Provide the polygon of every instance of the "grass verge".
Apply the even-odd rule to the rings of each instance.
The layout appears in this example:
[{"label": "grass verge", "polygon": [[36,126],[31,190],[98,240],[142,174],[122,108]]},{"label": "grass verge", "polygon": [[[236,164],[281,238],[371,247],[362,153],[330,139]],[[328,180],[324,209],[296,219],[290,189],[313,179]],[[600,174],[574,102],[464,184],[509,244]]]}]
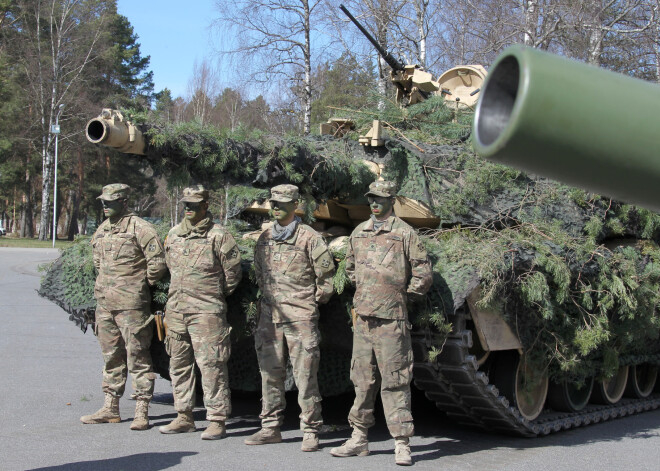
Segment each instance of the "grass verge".
[{"label": "grass verge", "polygon": [[[0,237],[0,247],[34,248],[53,248],[52,240],[46,241],[42,241],[37,239],[27,238],[11,238],[3,236],[4,237]],[[66,240],[56,240],[55,248],[67,248],[74,242]]]}]

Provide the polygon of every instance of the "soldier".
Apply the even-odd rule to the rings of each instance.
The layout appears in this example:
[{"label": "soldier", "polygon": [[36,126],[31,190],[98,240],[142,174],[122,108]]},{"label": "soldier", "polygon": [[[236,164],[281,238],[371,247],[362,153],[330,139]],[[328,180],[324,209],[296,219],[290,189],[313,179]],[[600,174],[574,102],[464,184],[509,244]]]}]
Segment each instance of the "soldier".
[{"label": "soldier", "polygon": [[231,412],[231,405],[227,362],[230,356],[231,345],[230,336],[231,329],[226,320],[227,306],[224,298],[233,293],[241,279],[241,261],[240,252],[231,234],[213,222],[212,216],[208,210],[208,192],[201,184],[184,190],[185,219],[171,230],[165,242],[166,259],[171,275],[166,312],[168,334],[165,341],[167,352],[170,356],[170,372],[177,416],[169,425],[159,427],[160,433],[169,434],[197,431],[192,414],[195,396],[195,361],[201,371],[204,400],[210,424],[200,437],[205,440],[221,439],[226,436],[225,423]]},{"label": "soldier", "polygon": [[282,442],[280,429],[286,404],[284,383],[286,376],[287,352],[291,361],[294,379],[299,391],[298,400],[301,410],[300,425],[303,432],[302,451],[310,452],[318,450],[318,433],[322,423],[320,396],[317,379],[320,356],[319,347],[320,335],[318,327],[319,313],[317,303],[327,303],[333,292],[334,262],[322,237],[310,227],[302,223],[295,211],[299,197],[299,189],[293,185],[280,185],[272,188],[270,201],[275,222],[271,227],[263,232],[257,242],[254,259],[256,278],[262,293],[255,337],[255,345],[262,378],[262,428],[244,441],[248,446]]},{"label": "soldier", "polygon": [[153,333],[152,321],[153,317],[150,313],[151,294],[149,288],[159,280],[167,270],[162,245],[153,226],[127,209],[127,198],[131,187],[124,184],[111,184],[104,187],[100,196],[106,220],[101,224],[92,239],[94,265],[98,273],[95,286],[95,297],[97,301],[95,331],[102,349],[104,364],[102,388],[105,394],[104,406],[95,413],[81,417],[81,421],[86,424],[109,423],[120,423],[119,400],[125,389],[127,368],[131,374],[137,402],[135,416],[130,428],[134,430],[145,430],[149,427],[148,406],[153,394],[155,375],[152,370],[152,361],[149,349]]},{"label": "soldier", "polygon": [[352,437],[342,445],[331,450],[332,455],[342,457],[368,455],[367,429],[374,425],[374,406],[376,395],[380,389],[387,426],[395,441],[395,459],[397,465],[412,465],[408,440],[414,433],[411,405],[410,384],[412,377],[412,363],[413,357],[406,303],[409,295],[425,295],[432,282],[432,274],[426,251],[414,230],[393,213],[396,191],[393,182],[378,181],[371,184],[367,194],[372,213],[371,218],[357,227],[350,236],[346,256],[346,272],[356,289],[354,300],[354,329],[351,377],[357,397],[349,414],[349,422],[353,429]]}]

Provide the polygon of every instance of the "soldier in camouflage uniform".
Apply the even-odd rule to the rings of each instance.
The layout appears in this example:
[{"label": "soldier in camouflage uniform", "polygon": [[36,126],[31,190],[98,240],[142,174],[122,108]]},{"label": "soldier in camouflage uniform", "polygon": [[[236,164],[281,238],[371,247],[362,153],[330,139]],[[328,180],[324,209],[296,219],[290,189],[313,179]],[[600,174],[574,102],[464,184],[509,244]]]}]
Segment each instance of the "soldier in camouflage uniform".
[{"label": "soldier in camouflage uniform", "polygon": [[413,358],[407,309],[408,295],[425,295],[432,282],[432,274],[426,251],[413,228],[394,215],[393,209],[396,193],[394,183],[379,180],[371,184],[367,193],[372,213],[371,218],[357,227],[350,236],[346,256],[346,272],[356,289],[354,300],[354,330],[351,378],[355,388],[356,397],[349,415],[349,422],[353,429],[352,437],[343,445],[332,449],[331,454],[342,457],[368,455],[367,429],[374,425],[374,406],[376,395],[380,391],[388,429],[395,440],[395,460],[398,465],[412,465],[408,440],[414,432],[410,400],[410,387]]},{"label": "soldier in camouflage uniform", "polygon": [[171,229],[165,243],[166,258],[171,276],[166,312],[168,332],[165,342],[167,352],[170,356],[170,373],[177,416],[169,425],[160,427],[160,432],[166,434],[196,431],[192,413],[195,396],[195,361],[201,371],[204,400],[210,425],[201,435],[202,439],[211,440],[220,439],[226,436],[225,422],[231,412],[231,404],[227,363],[229,359],[231,346],[230,335],[231,328],[226,320],[227,306],[225,300],[236,288],[241,279],[241,261],[240,252],[232,235],[220,226],[213,223],[212,216],[208,210],[208,192],[202,185],[184,189],[185,218],[180,224]]},{"label": "soldier in camouflage uniform", "polygon": [[257,281],[262,293],[259,309],[259,317],[255,334],[255,343],[262,379],[262,428],[244,441],[248,446],[282,442],[280,428],[285,407],[285,380],[288,353],[293,369],[293,376],[298,389],[298,401],[301,409],[300,424],[303,434],[302,451],[318,451],[318,433],[322,423],[320,396],[317,379],[320,356],[319,347],[320,335],[318,327],[319,311],[317,305],[328,301],[333,292],[334,262],[322,237],[310,227],[302,223],[295,213],[300,193],[295,185],[280,185],[272,188],[270,201],[275,223],[261,234],[256,245],[254,259]]},{"label": "soldier in camouflage uniform", "polygon": [[98,273],[95,286],[96,307],[95,331],[102,349],[104,364],[102,388],[105,394],[104,406],[94,414],[81,417],[82,422],[88,424],[120,422],[118,402],[125,389],[127,368],[131,374],[137,402],[135,416],[130,428],[134,430],[144,430],[148,428],[148,406],[153,394],[155,376],[153,372],[151,355],[149,350],[153,334],[152,317],[150,313],[151,297],[149,287],[156,283],[167,271],[163,248],[156,232],[152,225],[138,217],[127,209],[127,199],[130,188],[124,184],[112,184],[104,187],[102,193],[98,198],[102,201],[104,213],[107,218],[96,231],[92,239],[94,265]]}]

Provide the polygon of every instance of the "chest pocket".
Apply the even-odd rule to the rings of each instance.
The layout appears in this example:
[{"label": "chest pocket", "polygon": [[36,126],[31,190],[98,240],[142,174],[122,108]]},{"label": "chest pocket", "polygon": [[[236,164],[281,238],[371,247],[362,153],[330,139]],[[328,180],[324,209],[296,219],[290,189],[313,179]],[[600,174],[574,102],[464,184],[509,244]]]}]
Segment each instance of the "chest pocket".
[{"label": "chest pocket", "polygon": [[380,254],[379,261],[382,266],[394,268],[399,268],[403,266],[404,256],[404,249],[402,237],[395,235],[387,235],[385,238],[385,244],[384,251]]},{"label": "chest pocket", "polygon": [[374,243],[374,239],[370,235],[365,233],[354,234],[352,243],[354,251],[359,257],[365,256],[363,257],[369,256],[367,253],[368,251],[373,250],[372,244]]},{"label": "chest pocket", "polygon": [[104,249],[110,251],[114,260],[120,260],[125,259],[130,260],[134,259],[140,255],[140,251],[138,247],[137,241],[134,235],[129,233],[120,233],[115,235],[111,238],[108,238],[107,242],[110,243],[110,248]]},{"label": "chest pocket", "polygon": [[294,279],[298,279],[303,275],[306,265],[304,257],[304,250],[289,244],[280,244],[278,248],[273,251],[273,258],[274,262],[276,257],[280,259],[276,262],[279,269],[280,273]]},{"label": "chest pocket", "polygon": [[214,267],[214,256],[212,248],[213,244],[207,239],[203,239],[199,240],[189,240],[185,247],[189,250],[190,261],[189,266],[194,266],[200,268],[208,269]]}]

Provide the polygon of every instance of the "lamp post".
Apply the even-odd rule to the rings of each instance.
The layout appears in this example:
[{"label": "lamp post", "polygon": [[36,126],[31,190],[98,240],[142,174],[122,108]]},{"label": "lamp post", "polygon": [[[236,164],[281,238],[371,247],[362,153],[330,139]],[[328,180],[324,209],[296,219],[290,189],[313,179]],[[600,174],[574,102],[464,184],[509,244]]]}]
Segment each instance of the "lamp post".
[{"label": "lamp post", "polygon": [[57,220],[56,216],[57,194],[57,181],[58,159],[58,139],[60,131],[59,118],[63,110],[64,104],[59,104],[58,111],[56,117],[56,123],[51,126],[51,133],[55,135],[55,151],[54,174],[54,187],[53,210],[53,248],[55,248],[55,245],[57,233]]}]

